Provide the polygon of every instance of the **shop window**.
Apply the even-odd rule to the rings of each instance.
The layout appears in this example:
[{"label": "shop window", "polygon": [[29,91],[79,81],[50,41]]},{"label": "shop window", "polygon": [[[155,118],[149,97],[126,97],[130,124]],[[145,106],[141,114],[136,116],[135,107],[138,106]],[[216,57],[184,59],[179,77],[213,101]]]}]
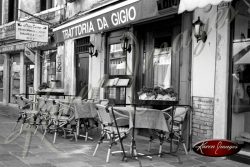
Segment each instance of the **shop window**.
[{"label": "shop window", "polygon": [[113,44],[109,45],[110,50],[109,55],[109,74],[112,75],[125,75],[126,73],[126,57],[123,53],[121,46],[121,43],[116,43],[118,44]]},{"label": "shop window", "polygon": [[41,62],[42,70],[41,74],[42,82],[42,83],[46,83],[50,88],[54,88],[56,87],[55,82],[57,82],[56,78],[57,72],[57,63],[56,59],[57,53],[55,50],[51,50],[49,51],[44,51],[43,53],[42,64]]},{"label": "shop window", "polygon": [[170,87],[171,85],[171,57],[172,53],[171,44],[171,38],[172,37],[169,36],[165,37],[159,37],[154,39],[154,42],[152,50],[146,51],[145,44],[144,45],[144,50],[145,48],[143,59],[143,77],[144,75],[143,82],[143,87],[152,87],[150,88],[156,87],[160,87],[165,89]]},{"label": "shop window", "polygon": [[103,86],[106,87],[106,98],[108,98],[109,99],[111,103],[118,104],[125,104],[126,102],[126,87],[128,86],[129,82],[129,77],[126,72],[127,70],[127,54],[123,52],[121,44],[121,39],[124,33],[124,31],[118,31],[116,32],[110,33],[108,37],[108,49],[106,63],[106,72],[108,75],[108,77]]},{"label": "shop window", "polygon": [[230,78],[231,92],[231,103],[229,108],[232,108],[231,123],[230,136],[232,140],[242,144],[242,148],[239,154],[249,155],[250,151],[250,126],[249,122],[250,118],[250,38],[249,34],[250,24],[249,25],[250,20],[250,16],[248,4],[247,5],[246,1],[241,0],[236,2],[235,10],[239,11],[235,17],[233,33],[232,50],[231,68],[232,67]]}]

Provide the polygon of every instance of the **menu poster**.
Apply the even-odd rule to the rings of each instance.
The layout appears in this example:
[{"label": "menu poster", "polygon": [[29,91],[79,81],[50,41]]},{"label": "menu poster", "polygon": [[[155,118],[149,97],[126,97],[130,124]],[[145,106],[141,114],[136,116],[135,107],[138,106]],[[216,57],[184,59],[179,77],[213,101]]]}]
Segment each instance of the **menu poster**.
[{"label": "menu poster", "polygon": [[104,87],[115,87],[115,86],[119,87],[120,85],[120,87],[124,87],[128,86],[129,80],[130,79],[124,79],[116,78],[112,78],[114,79],[109,79],[105,82]]}]

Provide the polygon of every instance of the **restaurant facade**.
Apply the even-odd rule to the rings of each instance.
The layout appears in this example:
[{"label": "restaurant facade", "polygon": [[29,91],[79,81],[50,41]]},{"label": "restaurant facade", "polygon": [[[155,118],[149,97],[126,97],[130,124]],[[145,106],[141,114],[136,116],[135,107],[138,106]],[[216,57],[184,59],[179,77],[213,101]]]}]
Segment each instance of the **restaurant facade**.
[{"label": "restaurant facade", "polygon": [[[56,43],[42,46],[37,42],[30,42],[35,44],[26,44],[27,41],[23,42],[22,49],[16,50],[8,47],[16,47],[16,43],[1,45],[0,70],[0,99],[5,104],[10,103],[11,91],[27,93],[27,85],[33,86],[33,92],[37,91],[39,86],[45,83],[50,87],[45,90],[60,92],[65,95],[87,98],[109,99],[111,103],[136,103],[139,99],[138,92],[151,88],[160,87],[164,89],[171,88],[177,93],[178,104],[192,105],[193,109],[191,120],[192,124],[192,139],[185,139],[192,143],[206,139],[229,139],[244,144],[242,150],[232,158],[248,163],[250,157],[248,112],[249,101],[248,74],[249,14],[248,12],[250,1],[246,0],[222,0],[199,1],[191,3],[186,0],[129,0],[121,1],[115,0],[94,2],[90,0],[80,1],[75,0],[64,4],[65,18],[63,22],[52,28]],[[35,52],[36,62],[29,66],[34,68],[34,83],[27,84],[27,73],[24,52],[25,45],[32,45]],[[195,36],[195,23],[200,21],[203,28],[203,36]]]}]

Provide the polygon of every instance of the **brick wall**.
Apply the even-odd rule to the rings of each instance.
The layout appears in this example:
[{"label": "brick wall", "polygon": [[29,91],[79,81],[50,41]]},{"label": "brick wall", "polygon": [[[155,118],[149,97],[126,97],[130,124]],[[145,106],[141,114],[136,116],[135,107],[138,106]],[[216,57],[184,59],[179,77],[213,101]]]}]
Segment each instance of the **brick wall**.
[{"label": "brick wall", "polygon": [[195,143],[198,141],[206,139],[211,139],[213,136],[213,131],[214,113],[214,100],[213,98],[199,97],[193,97],[193,114],[192,127],[193,141],[191,142]]}]

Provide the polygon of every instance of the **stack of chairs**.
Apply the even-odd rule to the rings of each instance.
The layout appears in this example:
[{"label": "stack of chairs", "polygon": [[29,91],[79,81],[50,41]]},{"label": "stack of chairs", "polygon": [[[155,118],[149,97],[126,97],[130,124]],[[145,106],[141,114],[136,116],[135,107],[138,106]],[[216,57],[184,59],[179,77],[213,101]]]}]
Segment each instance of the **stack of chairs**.
[{"label": "stack of chairs", "polygon": [[38,125],[37,122],[36,122],[39,115],[39,111],[38,110],[37,111],[35,106],[36,104],[37,103],[24,97],[20,95],[14,95],[15,99],[18,106],[19,114],[18,118],[16,122],[16,124],[13,129],[13,131],[15,130],[17,126],[20,121],[22,122],[19,132],[21,134],[23,130],[24,125],[27,124],[29,126],[35,126],[37,128]]},{"label": "stack of chairs", "polygon": [[53,142],[54,144],[56,141],[56,139],[59,132],[62,131],[64,134],[64,136],[66,139],[67,133],[73,134],[73,129],[70,125],[71,123],[74,119],[74,110],[71,104],[67,104],[61,103],[61,102],[54,99],[47,99],[46,102],[47,107],[47,111],[49,114],[47,122],[47,126],[45,129],[42,139],[43,140],[48,131],[54,133]]}]

